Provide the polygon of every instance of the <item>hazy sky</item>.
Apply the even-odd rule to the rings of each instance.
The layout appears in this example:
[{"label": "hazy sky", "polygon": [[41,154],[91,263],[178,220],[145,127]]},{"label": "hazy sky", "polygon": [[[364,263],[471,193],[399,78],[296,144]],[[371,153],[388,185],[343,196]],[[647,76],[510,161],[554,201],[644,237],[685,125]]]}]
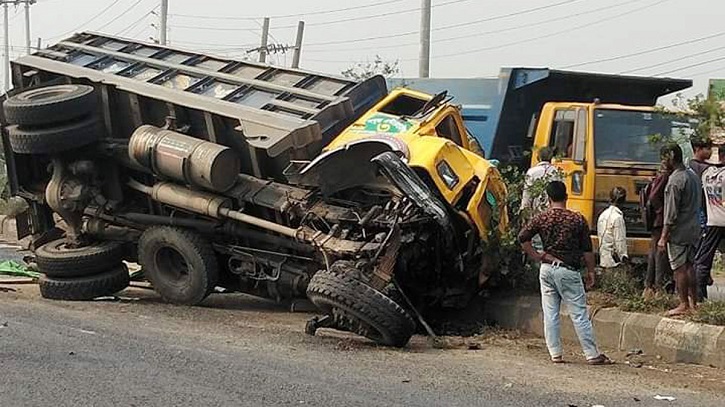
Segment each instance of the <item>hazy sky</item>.
[{"label": "hazy sky", "polygon": [[[431,77],[494,77],[502,66],[534,66],[604,72],[670,76],[696,79],[695,92],[705,92],[708,77],[725,77],[725,2],[717,0],[434,0]],[[170,0],[169,40],[172,45],[226,55],[240,55],[260,42],[262,16],[272,16],[271,33],[276,43],[294,44],[297,20],[306,22],[301,68],[338,73],[356,61],[372,60],[377,53],[387,60],[399,60],[402,76],[417,76],[418,36],[420,0],[264,0]],[[32,8],[32,36],[51,43],[74,31],[93,30],[145,39],[156,36],[157,17],[150,12],[158,7],[160,0],[40,0]],[[22,9],[10,6],[12,56],[23,53],[24,33]],[[271,62],[290,63],[291,55],[274,55]],[[605,59],[612,60],[579,65]]]}]

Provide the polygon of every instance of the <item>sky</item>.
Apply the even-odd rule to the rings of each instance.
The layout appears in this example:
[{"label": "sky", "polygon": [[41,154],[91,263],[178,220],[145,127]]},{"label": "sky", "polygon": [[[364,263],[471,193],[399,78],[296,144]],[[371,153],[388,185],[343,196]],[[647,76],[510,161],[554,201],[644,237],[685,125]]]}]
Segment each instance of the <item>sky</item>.
[{"label": "sky", "polygon": [[[725,2],[718,0],[432,0],[432,28],[431,77],[496,77],[501,67],[520,66],[653,76],[665,76],[694,79],[695,85],[686,95],[706,92],[708,78],[725,78]],[[420,9],[421,0],[242,0],[170,0],[168,41],[174,46],[233,57],[245,55],[260,43],[262,17],[271,16],[271,43],[294,44],[298,20],[306,22],[300,68],[336,74],[358,62],[372,61],[377,54],[387,61],[400,61],[400,76],[418,77]],[[45,47],[75,32],[88,30],[145,40],[157,38],[159,0],[39,0],[31,9],[33,46],[39,37]],[[11,58],[18,57],[25,52],[23,8],[10,7]],[[291,64],[291,54],[271,55],[272,64]]]}]

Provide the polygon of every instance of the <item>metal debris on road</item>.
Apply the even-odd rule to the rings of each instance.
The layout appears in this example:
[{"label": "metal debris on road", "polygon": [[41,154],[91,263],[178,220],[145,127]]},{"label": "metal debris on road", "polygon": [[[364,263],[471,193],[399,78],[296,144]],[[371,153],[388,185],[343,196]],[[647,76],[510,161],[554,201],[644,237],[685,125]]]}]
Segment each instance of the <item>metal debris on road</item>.
[{"label": "metal debris on road", "polygon": [[672,402],[676,400],[676,398],[672,396],[665,396],[657,395],[653,397],[655,400]]},{"label": "metal debris on road", "polygon": [[626,355],[626,357],[629,357],[639,355],[643,355],[644,351],[643,353],[642,349],[631,349]]}]

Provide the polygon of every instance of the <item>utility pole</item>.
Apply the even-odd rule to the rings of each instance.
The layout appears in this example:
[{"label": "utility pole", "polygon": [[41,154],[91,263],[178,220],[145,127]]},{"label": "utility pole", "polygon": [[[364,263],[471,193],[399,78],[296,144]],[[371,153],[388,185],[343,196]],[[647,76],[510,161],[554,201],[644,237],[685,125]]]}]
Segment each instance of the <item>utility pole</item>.
[{"label": "utility pole", "polygon": [[159,37],[159,44],[163,46],[167,45],[167,31],[168,15],[168,11],[169,5],[168,0],[161,0],[160,17],[159,32],[160,30]]},{"label": "utility pole", "polygon": [[420,38],[419,70],[419,77],[424,78],[428,78],[430,74],[430,56],[431,34],[431,16],[432,4],[431,0],[422,0],[421,11]]},{"label": "utility pole", "polygon": [[30,15],[30,6],[36,3],[36,0],[25,0],[25,25],[26,53],[29,54],[31,53],[31,36]]},{"label": "utility pole", "polygon": [[6,93],[9,89],[10,75],[10,58],[9,54],[10,50],[9,41],[9,28],[8,5],[8,1],[3,2],[4,22],[4,62],[3,60],[4,68],[4,76],[3,87]]},{"label": "utility pole", "polygon": [[270,25],[270,18],[265,16],[263,23],[261,42],[260,50],[259,55],[259,63],[266,63],[267,50]]},{"label": "utility pole", "polygon": [[305,24],[304,21],[299,21],[298,26],[295,46],[293,55],[292,68],[299,68],[300,59],[301,55],[301,51],[303,39],[304,29]]}]

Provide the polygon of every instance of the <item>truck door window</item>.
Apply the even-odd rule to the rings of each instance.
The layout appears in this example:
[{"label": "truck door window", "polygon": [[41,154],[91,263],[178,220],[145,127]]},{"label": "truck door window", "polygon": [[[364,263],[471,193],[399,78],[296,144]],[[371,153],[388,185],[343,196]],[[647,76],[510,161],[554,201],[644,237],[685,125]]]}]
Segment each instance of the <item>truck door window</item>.
[{"label": "truck door window", "polygon": [[448,139],[452,141],[457,145],[462,146],[462,137],[457,124],[453,116],[449,115],[439,123],[436,127],[436,133],[441,137]]},{"label": "truck door window", "polygon": [[555,112],[554,123],[553,121],[550,137],[549,146],[554,149],[554,153],[558,157],[566,159],[572,159],[574,151],[574,137],[576,117],[576,111],[572,109],[573,110],[558,110]]},{"label": "truck door window", "polygon": [[583,108],[576,109],[576,120],[574,136],[573,156],[572,157],[575,162],[582,162],[585,160],[585,156],[587,117],[587,111]]}]

